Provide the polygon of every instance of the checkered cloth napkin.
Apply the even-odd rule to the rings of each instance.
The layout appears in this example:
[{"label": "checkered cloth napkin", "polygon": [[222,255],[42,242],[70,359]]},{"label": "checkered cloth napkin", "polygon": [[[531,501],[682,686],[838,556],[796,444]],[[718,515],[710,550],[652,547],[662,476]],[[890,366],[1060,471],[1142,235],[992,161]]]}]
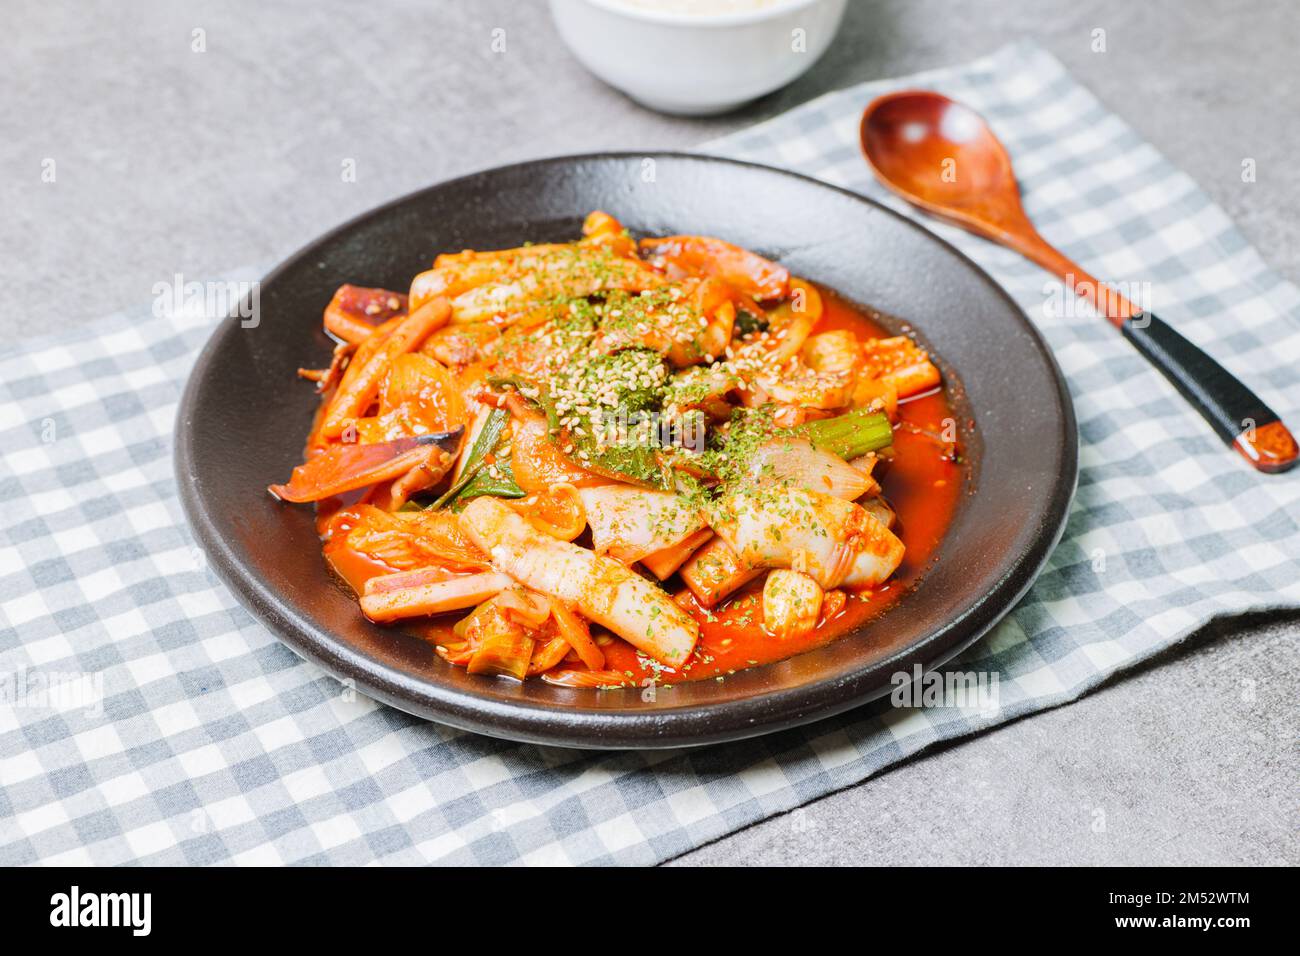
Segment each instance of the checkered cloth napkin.
[{"label": "checkered cloth napkin", "polygon": [[[1300,476],[1261,477],[1223,447],[1204,423],[1113,330],[1080,310],[1044,306],[1065,301],[1058,284],[1014,254],[927,220],[1001,282],[1044,332],[1070,381],[1080,421],[1082,474],[1067,532],[1035,587],[1004,623],[951,666],[999,675],[997,710],[866,708],[786,733],[696,751],[605,754],[537,748],[456,732],[359,698],[284,648],[218,584],[186,530],[171,470],[171,428],[182,381],[216,319],[199,315],[123,314],[89,330],[9,347],[0,358],[0,863],[79,863],[656,862],[857,781],[928,746],[1075,698],[1112,674],[1179,640],[1214,615],[1300,603]],[[856,127],[861,107],[876,93],[904,86],[933,86],[981,111],[1013,154],[1029,212],[1047,237],[1104,278],[1152,282],[1153,309],[1247,380],[1273,408],[1300,417],[1300,293],[1277,277],[1195,185],[1073,81],[1057,61],[1033,46],[1017,45],[970,65],[832,93],[707,150],[791,167],[904,208],[875,185],[857,152]]]}]

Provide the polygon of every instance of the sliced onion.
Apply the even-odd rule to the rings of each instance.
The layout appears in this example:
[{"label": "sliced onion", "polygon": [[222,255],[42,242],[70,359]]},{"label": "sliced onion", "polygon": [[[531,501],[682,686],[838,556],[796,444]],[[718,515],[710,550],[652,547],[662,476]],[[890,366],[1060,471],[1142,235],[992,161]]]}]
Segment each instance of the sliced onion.
[{"label": "sliced onion", "polygon": [[749,464],[749,474],[757,480],[777,479],[790,481],[799,487],[851,501],[857,499],[876,484],[870,476],[832,453],[815,448],[807,439],[795,437],[773,439],[755,451]]},{"label": "sliced onion", "polygon": [[683,504],[683,499],[676,494],[633,487],[628,485],[606,485],[598,487],[578,489],[592,533],[593,545],[597,553],[608,553],[619,560],[629,564],[651,554],[672,546],[703,528],[705,523],[698,511]]}]

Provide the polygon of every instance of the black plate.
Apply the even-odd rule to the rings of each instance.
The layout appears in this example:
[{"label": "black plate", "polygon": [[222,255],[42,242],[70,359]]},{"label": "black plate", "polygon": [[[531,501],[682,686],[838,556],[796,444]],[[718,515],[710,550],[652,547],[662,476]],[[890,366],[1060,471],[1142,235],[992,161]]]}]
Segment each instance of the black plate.
[{"label": "black plate", "polygon": [[[579,747],[636,748],[696,745],[770,732],[846,710],[887,690],[891,673],[943,661],[987,632],[1027,589],[1061,534],[1077,475],[1077,434],[1072,405],[1058,368],[1039,335],[999,287],[958,251],[904,218],[864,198],[789,172],[726,160],[677,154],[602,154],[535,161],[470,175],[399,199],[341,226],[297,253],[262,281],[257,328],[229,319],[214,333],[192,373],[176,419],[176,470],[187,515],[213,566],[243,603],[298,653],[380,701],[456,727],[517,740]],[[365,622],[352,598],[331,580],[319,550],[310,507],[279,505],[264,490],[297,464],[316,402],[312,387],[296,378],[296,368],[326,364],[331,344],[321,330],[321,311],[341,282],[401,289],[440,252],[574,238],[586,213],[599,207],[639,234],[712,234],[754,249],[805,276],[908,323],[934,352],[960,419],[975,422],[962,439],[971,464],[971,486],[929,571],[912,593],[874,623],[821,649],[715,681],[673,685],[646,701],[639,690],[595,691],[472,676],[441,661],[427,643]]]}]

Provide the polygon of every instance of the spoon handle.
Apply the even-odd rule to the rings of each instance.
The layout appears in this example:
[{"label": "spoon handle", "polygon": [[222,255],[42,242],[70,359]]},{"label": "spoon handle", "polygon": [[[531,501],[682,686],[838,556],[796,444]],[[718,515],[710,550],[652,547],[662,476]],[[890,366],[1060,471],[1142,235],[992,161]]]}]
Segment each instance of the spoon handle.
[{"label": "spoon handle", "polygon": [[1011,234],[995,237],[1059,277],[1078,294],[1087,298],[1182,395],[1192,405],[1223,440],[1262,473],[1283,473],[1300,461],[1300,447],[1279,416],[1228,370],[1154,314],[1145,312],[1115,290],[1096,279],[1041,237],[1025,217]]},{"label": "spoon handle", "polygon": [[1210,425],[1218,435],[1260,471],[1271,473],[1285,471],[1294,465],[1300,455],[1295,439],[1277,415],[1245,385],[1202,350],[1152,313],[1139,313],[1124,319],[1120,331],[1148,361],[1153,364]]}]

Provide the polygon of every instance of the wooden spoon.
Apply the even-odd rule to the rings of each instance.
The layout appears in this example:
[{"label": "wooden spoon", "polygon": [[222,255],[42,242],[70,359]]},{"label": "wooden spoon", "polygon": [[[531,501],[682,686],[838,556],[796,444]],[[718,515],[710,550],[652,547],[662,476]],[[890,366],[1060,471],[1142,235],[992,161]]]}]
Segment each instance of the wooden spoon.
[{"label": "wooden spoon", "polygon": [[1021,205],[1017,183],[1005,148],[977,112],[933,91],[914,90],[885,94],[868,105],[861,120],[860,137],[863,151],[876,176],[890,189],[924,210],[1018,252],[1055,275],[1091,302],[1175,387],[1223,439],[1261,472],[1275,473],[1290,469],[1300,456],[1295,438],[1276,414],[1233,375],[1170,326],[1102,283],[1043,239],[1033,227]]}]

